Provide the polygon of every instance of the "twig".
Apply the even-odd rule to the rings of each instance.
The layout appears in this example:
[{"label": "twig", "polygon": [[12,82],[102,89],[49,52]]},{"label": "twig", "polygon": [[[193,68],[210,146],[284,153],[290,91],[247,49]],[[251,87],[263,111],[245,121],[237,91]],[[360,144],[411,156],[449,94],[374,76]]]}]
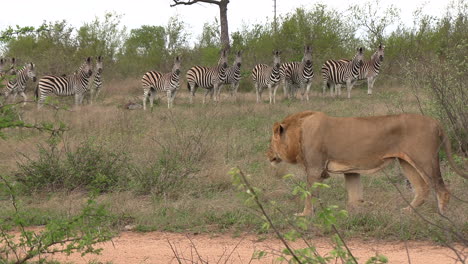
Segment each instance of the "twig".
[{"label": "twig", "polygon": [[285,247],[286,247],[289,252],[293,257],[299,264],[303,264],[302,263],[289,245],[285,240],[279,231],[273,223],[271,219],[267,213],[266,212],[262,204],[261,204],[255,191],[247,180],[245,175],[244,174],[240,169],[241,168],[237,168],[242,179],[244,183],[248,190],[252,193],[254,200],[259,208],[261,209],[262,213],[265,217],[272,228]]},{"label": "twig", "polygon": [[186,238],[190,241],[191,245],[195,251],[197,255],[197,256],[201,263],[206,263],[206,264],[209,262],[204,261],[198,251],[195,245],[188,235],[186,235]]},{"label": "twig", "polygon": [[174,256],[179,264],[182,264],[182,262],[181,262],[176,248],[174,248],[175,246],[173,248],[172,244],[169,240],[169,239],[166,238],[167,241],[170,247],[172,252],[173,252]]}]

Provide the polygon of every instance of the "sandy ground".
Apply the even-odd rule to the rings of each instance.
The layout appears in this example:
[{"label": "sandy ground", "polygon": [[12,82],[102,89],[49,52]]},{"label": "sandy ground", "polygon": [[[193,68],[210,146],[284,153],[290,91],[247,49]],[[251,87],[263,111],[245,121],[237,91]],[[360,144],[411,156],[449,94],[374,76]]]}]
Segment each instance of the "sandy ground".
[{"label": "sandy ground", "polygon": [[[60,255],[54,255],[48,258],[66,262],[81,263],[89,263],[89,261],[110,262],[115,264],[134,263],[178,263],[174,255],[178,255],[182,263],[278,263],[275,253],[284,248],[279,240],[271,238],[260,241],[257,236],[249,235],[243,235],[236,237],[229,235],[207,235],[181,234],[157,232],[144,233],[122,232],[119,237],[114,238],[112,242],[104,243],[100,245],[104,250],[101,255],[88,255],[83,257],[79,254],[74,254],[70,256]],[[439,246],[429,242],[408,242],[409,261],[404,242],[393,242],[350,240],[348,244],[360,263],[364,263],[368,258],[377,254],[383,254],[389,258],[389,263],[437,264],[461,263],[455,261],[455,255],[450,249]],[[317,248],[320,254],[325,254],[331,250],[330,243],[324,237],[311,241]],[[264,250],[269,252],[266,257],[259,260],[251,260],[252,255],[255,250]],[[305,245],[298,242],[292,245],[297,249]],[[468,254],[466,249],[463,254]]]}]

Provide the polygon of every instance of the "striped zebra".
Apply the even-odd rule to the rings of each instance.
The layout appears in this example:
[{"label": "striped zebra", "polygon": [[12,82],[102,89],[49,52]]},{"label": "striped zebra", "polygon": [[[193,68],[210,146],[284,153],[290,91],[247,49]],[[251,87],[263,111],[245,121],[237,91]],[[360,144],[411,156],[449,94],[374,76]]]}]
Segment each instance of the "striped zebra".
[{"label": "striped zebra", "polygon": [[265,87],[268,87],[269,93],[270,104],[276,102],[275,98],[276,96],[276,92],[280,79],[280,63],[281,65],[280,59],[281,51],[275,51],[274,54],[273,66],[269,66],[265,64],[257,64],[252,71],[252,78],[255,84],[256,93],[257,99],[258,104],[261,100],[262,92]]},{"label": "striped zebra", "polygon": [[[231,86],[231,90],[230,92],[231,96],[235,96],[237,99],[237,93],[241,77],[241,73],[240,69],[242,62],[241,51],[236,52],[236,57],[234,62],[232,66],[228,67],[226,70],[226,77],[223,83],[223,84],[227,85],[230,84]],[[221,88],[222,86],[221,85],[218,91],[218,97],[221,92]]]},{"label": "striped zebra", "polygon": [[351,94],[352,83],[355,82],[359,74],[359,70],[363,63],[363,48],[361,47],[357,49],[357,52],[353,59],[353,60],[347,62],[342,60],[330,60],[326,61],[322,67],[323,87],[323,94],[325,94],[326,88],[329,87],[330,89],[331,96],[334,96],[336,91],[333,91],[338,87],[338,95],[341,95],[341,91],[340,87],[335,86],[341,84],[346,84],[347,88],[348,98],[351,98],[350,92]]},{"label": "striped zebra", "polygon": [[312,62],[312,50],[310,46],[304,46],[304,54],[303,58],[301,62],[295,62],[283,63],[281,69],[282,72],[283,88],[285,95],[288,94],[288,98],[295,97],[296,91],[292,90],[294,86],[298,86],[298,90],[302,90],[301,95],[301,100],[304,100],[304,93],[308,102],[309,100],[309,94],[310,88],[314,74]]},{"label": "striped zebra", "polygon": [[181,64],[180,57],[178,56],[174,59],[174,64],[171,72],[165,74],[155,71],[149,71],[145,73],[141,80],[143,89],[143,109],[146,110],[146,102],[149,96],[150,105],[151,109],[153,106],[153,101],[155,96],[157,92],[166,92],[167,98],[168,108],[171,108],[178,89],[179,89],[180,85],[180,70]]},{"label": "striped zebra", "polygon": [[101,90],[102,86],[102,81],[103,61],[103,57],[99,55],[96,61],[96,69],[95,71],[91,89],[90,90],[90,103],[92,104],[93,102],[98,96]]},{"label": "striped zebra", "polygon": [[[374,53],[369,61],[365,61],[361,67],[360,66],[359,72],[358,81],[367,79],[368,89],[368,95],[371,95],[374,83],[380,71],[380,68],[382,63],[384,59],[384,51],[385,45],[384,47],[381,43]],[[342,61],[344,61],[348,62],[350,61],[346,59],[342,59]],[[354,82],[350,85],[352,86],[355,84]]]},{"label": "striped zebra", "polygon": [[14,96],[13,101],[16,101],[16,97],[19,93],[23,98],[23,105],[27,104],[26,103],[27,97],[25,93],[26,87],[26,83],[30,78],[34,82],[36,82],[36,74],[35,70],[36,70],[35,64],[31,63],[27,63],[27,64],[18,70],[16,70],[16,76],[8,81],[4,95],[6,102],[11,94]]},{"label": "striped zebra", "polygon": [[85,61],[75,73],[69,76],[64,77],[52,75],[47,75],[41,78],[36,89],[36,96],[38,99],[38,108],[41,108],[44,101],[49,94],[54,94],[58,96],[70,96],[74,95],[75,99],[75,106],[82,104],[84,96],[88,91],[88,87],[89,81],[93,73],[93,69],[92,60],[89,56]]},{"label": "striped zebra", "polygon": [[[206,89],[203,101],[204,104],[207,96],[209,92],[212,100],[213,98],[213,94],[217,94],[219,87],[224,81],[226,77],[227,57],[226,50],[223,50],[216,66],[212,67],[194,66],[188,70],[186,75],[187,81],[187,86],[191,94],[190,99],[190,103],[193,103],[193,98],[195,94],[197,87],[202,87]],[[214,101],[216,102],[218,98],[217,99],[215,95]]]}]

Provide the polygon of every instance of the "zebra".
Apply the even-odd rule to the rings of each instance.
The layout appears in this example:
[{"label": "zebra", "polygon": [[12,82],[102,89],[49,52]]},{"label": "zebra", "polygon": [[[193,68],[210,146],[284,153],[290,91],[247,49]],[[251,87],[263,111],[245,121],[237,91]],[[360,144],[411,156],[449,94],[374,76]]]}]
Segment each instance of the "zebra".
[{"label": "zebra", "polygon": [[[226,71],[226,77],[223,83],[224,84],[226,85],[231,84],[231,92],[230,90],[231,96],[237,97],[237,93],[241,76],[241,72],[240,69],[242,62],[241,51],[236,52],[236,57],[233,66],[227,68]],[[221,91],[221,89],[222,85],[218,90],[218,98]]]},{"label": "zebra", "polygon": [[301,100],[305,99],[304,98],[304,93],[306,96],[306,100],[309,101],[309,94],[310,88],[314,74],[312,62],[312,50],[310,46],[304,46],[304,54],[303,58],[301,62],[295,62],[283,63],[281,69],[282,72],[283,88],[285,95],[288,94],[288,98],[295,97],[295,93],[293,90],[293,85],[299,86],[299,89],[302,89]]},{"label": "zebra", "polygon": [[[351,97],[350,92],[351,94],[352,83],[355,82],[359,74],[359,70],[363,63],[363,48],[361,47],[357,49],[357,52],[352,61],[334,60],[328,60],[323,64],[321,73],[323,78],[323,94],[325,94],[326,88],[330,87],[331,96],[334,96],[335,91],[337,87],[335,86],[338,84],[347,84],[347,89],[348,99]],[[341,89],[338,89],[338,95],[341,95]]]},{"label": "zebra", "polygon": [[[358,81],[367,79],[368,89],[368,95],[372,95],[372,91],[374,83],[380,71],[380,68],[382,63],[384,59],[384,50],[385,46],[381,44],[380,44],[376,51],[374,53],[369,61],[365,61],[361,67],[360,66],[359,72]],[[342,59],[342,61],[348,62],[350,61],[346,59]],[[350,85],[352,86],[355,84],[354,82]]]},{"label": "zebra", "polygon": [[35,70],[36,70],[35,64],[30,62],[18,70],[15,70],[16,74],[15,78],[11,79],[8,81],[4,95],[6,102],[11,94],[14,96],[13,101],[15,101],[18,93],[23,97],[23,105],[26,105],[27,97],[25,93],[26,87],[26,83],[30,78],[34,82],[36,82],[36,74]]},{"label": "zebra", "polygon": [[96,70],[94,74],[94,77],[90,91],[90,103],[92,104],[93,102],[98,96],[101,90],[102,86],[102,81],[103,61],[103,57],[99,55],[96,61]]},{"label": "zebra", "polygon": [[161,92],[165,91],[167,95],[168,108],[171,108],[178,89],[179,89],[180,85],[180,70],[181,64],[180,57],[176,56],[172,70],[170,73],[163,74],[159,72],[155,71],[149,71],[145,73],[141,80],[143,89],[143,109],[146,110],[146,103],[148,96],[150,101],[150,107],[153,108],[153,100],[157,92]]},{"label": "zebra", "polygon": [[[222,50],[217,66],[212,67],[194,66],[188,70],[186,75],[187,81],[187,87],[191,94],[190,99],[190,103],[193,104],[193,98],[195,94],[197,87],[202,87],[206,89],[203,101],[205,104],[206,97],[209,92],[212,100],[213,98],[213,94],[217,94],[219,87],[224,81],[226,79],[227,57],[226,50]],[[215,95],[214,101],[216,102],[218,98]]]},{"label": "zebra", "polygon": [[38,99],[38,109],[41,108],[44,101],[48,95],[53,94],[60,96],[70,96],[74,95],[75,99],[75,106],[82,104],[83,99],[88,90],[89,79],[90,79],[93,73],[93,69],[92,60],[89,56],[76,72],[72,75],[64,77],[52,75],[47,75],[41,78],[36,89],[36,96]]},{"label": "zebra", "polygon": [[252,78],[255,84],[256,93],[257,99],[258,104],[261,100],[261,96],[264,88],[268,86],[270,100],[269,103],[275,103],[276,92],[280,79],[280,59],[281,51],[274,51],[274,55],[273,66],[271,67],[265,64],[257,64],[252,71]]}]

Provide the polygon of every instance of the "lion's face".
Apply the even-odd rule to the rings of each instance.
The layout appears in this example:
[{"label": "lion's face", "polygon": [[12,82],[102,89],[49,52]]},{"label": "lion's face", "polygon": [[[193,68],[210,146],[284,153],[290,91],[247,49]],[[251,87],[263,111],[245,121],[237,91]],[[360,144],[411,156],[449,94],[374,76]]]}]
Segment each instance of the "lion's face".
[{"label": "lion's face", "polygon": [[301,128],[302,121],[307,117],[315,113],[311,111],[304,111],[286,117],[281,123],[277,122],[273,125],[272,135],[271,137],[270,146],[267,152],[267,156],[271,164],[275,165],[283,161],[294,164],[301,161],[301,148],[300,144]]},{"label": "lion's face", "polygon": [[271,139],[270,146],[267,152],[267,156],[272,166],[273,165],[274,166],[279,163],[283,160],[282,156],[284,155],[284,151],[285,145],[283,141],[282,143],[282,137],[284,132],[284,128],[280,123],[276,122],[273,127],[273,133]]}]

